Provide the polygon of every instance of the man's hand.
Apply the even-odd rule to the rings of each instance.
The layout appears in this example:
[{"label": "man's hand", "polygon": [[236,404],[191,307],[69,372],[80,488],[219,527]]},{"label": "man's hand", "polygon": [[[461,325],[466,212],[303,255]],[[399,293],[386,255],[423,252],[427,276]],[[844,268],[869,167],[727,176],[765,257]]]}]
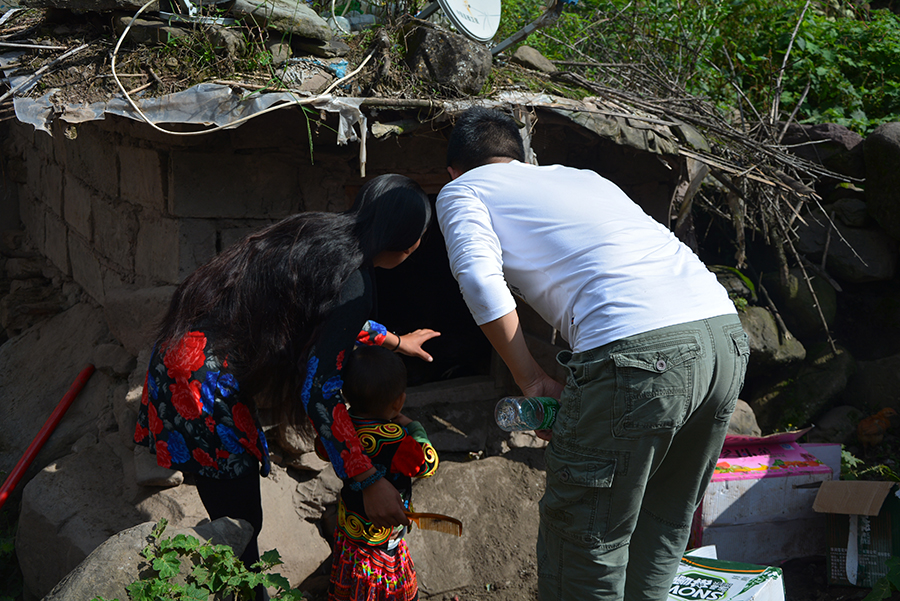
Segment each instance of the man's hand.
[{"label": "man's hand", "polygon": [[399,491],[383,477],[362,491],[365,512],[371,522],[377,527],[390,528],[400,525],[408,526],[410,523],[404,512],[404,508]]},{"label": "man's hand", "polygon": [[532,381],[522,386],[522,391],[524,396],[533,397],[537,396],[550,397],[559,400],[564,388],[563,384],[553,379],[541,370]]},{"label": "man's hand", "polygon": [[[551,378],[544,372],[542,377],[528,385],[523,390],[523,394],[530,397],[537,396],[550,397],[559,400],[563,391],[564,385]],[[544,430],[535,430],[535,435],[542,440],[549,441],[552,439],[552,430],[546,429]]]},{"label": "man's hand", "polygon": [[432,356],[422,349],[422,345],[429,340],[435,337],[440,336],[440,332],[429,329],[417,329],[412,332],[399,336],[399,347],[395,350],[406,355],[420,358],[427,362],[433,362]]}]

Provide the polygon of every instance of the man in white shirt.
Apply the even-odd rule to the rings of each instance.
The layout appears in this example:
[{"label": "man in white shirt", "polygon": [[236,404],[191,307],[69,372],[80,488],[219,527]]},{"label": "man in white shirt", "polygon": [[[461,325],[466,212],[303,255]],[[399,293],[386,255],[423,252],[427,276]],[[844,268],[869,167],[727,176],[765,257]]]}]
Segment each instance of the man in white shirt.
[{"label": "man in white shirt", "polygon": [[[744,376],[750,350],[732,301],[696,255],[667,229],[647,215],[616,186],[590,170],[525,164],[523,143],[514,120],[499,111],[473,107],[460,116],[449,139],[447,161],[451,180],[437,198],[437,214],[454,274],[471,313],[527,396],[551,396],[561,400],[560,412],[551,432],[538,433],[551,441],[546,453],[547,488],[540,505],[538,569],[540,599],[599,599],[664,600],[688,540],[692,516],[711,477]],[[548,376],[532,357],[520,329],[514,293],[559,331],[572,348],[557,357],[570,374],[565,387]]]}]

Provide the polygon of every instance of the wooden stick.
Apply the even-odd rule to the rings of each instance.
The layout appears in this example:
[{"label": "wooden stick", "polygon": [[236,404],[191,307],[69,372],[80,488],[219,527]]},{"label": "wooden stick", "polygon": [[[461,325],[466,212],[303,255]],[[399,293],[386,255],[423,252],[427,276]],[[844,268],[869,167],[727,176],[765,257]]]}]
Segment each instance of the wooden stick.
[{"label": "wooden stick", "polygon": [[0,46],[4,47],[19,48],[37,49],[60,50],[64,50],[68,47],[64,46],[52,46],[46,45],[30,44],[7,42],[0,42]]}]

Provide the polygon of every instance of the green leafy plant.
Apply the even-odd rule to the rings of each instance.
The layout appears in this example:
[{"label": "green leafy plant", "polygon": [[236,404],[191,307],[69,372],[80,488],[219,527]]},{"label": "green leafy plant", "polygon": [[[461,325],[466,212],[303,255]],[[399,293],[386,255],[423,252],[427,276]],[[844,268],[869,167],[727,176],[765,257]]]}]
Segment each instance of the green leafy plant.
[{"label": "green leafy plant", "polygon": [[871,591],[862,601],[879,601],[891,597],[892,591],[900,591],[900,559],[896,556],[892,556],[885,562],[889,572],[875,583]]},{"label": "green leafy plant", "polygon": [[[224,599],[230,596],[236,601],[254,599],[256,587],[262,585],[268,588],[276,588],[277,592],[273,599],[282,599],[290,601],[303,601],[305,595],[297,589],[291,588],[287,579],[277,573],[266,573],[272,568],[283,563],[276,549],[264,553],[259,561],[248,569],[234,554],[231,548],[226,545],[214,545],[209,542],[200,543],[196,537],[179,534],[171,538],[161,538],[167,526],[167,520],[161,518],[149,537],[150,543],[141,553],[157,576],[136,581],[126,587],[130,601],[155,601],[162,599],[177,601],[194,601],[210,599]],[[177,578],[181,573],[183,561],[190,569],[178,583]],[[107,601],[97,596],[93,601]]]},{"label": "green leafy plant", "polygon": [[[706,0],[583,0],[568,6],[554,26],[533,32],[525,41],[551,59],[581,66],[586,76],[611,85],[626,85],[634,71],[652,75],[659,84],[651,91],[648,77],[643,77],[641,93],[655,92],[665,96],[686,93],[709,99],[727,115],[737,106],[742,114],[770,115],[779,121],[796,112],[796,120],[806,123],[835,122],[865,134],[883,122],[900,120],[900,17],[886,9],[868,11],[846,0],[810,3],[805,0],[731,0],[723,3]],[[497,40],[501,40],[541,15],[543,4],[520,0],[505,0]]]},{"label": "green leafy plant", "polygon": [[896,482],[900,482],[900,476],[890,466],[883,464],[867,465],[865,461],[856,457],[848,451],[842,448],[841,459],[841,479],[846,480],[886,480]]}]

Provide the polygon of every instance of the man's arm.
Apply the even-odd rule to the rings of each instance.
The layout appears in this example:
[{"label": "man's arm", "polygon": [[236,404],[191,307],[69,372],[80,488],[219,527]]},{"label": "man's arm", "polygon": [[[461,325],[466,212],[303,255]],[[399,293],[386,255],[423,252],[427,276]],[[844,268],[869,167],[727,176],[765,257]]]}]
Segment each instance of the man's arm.
[{"label": "man's arm", "polygon": [[547,396],[559,399],[564,385],[553,379],[540,367],[527,347],[516,309],[499,318],[484,324],[480,327],[494,348],[510,370],[516,383],[520,388],[525,396]]}]

